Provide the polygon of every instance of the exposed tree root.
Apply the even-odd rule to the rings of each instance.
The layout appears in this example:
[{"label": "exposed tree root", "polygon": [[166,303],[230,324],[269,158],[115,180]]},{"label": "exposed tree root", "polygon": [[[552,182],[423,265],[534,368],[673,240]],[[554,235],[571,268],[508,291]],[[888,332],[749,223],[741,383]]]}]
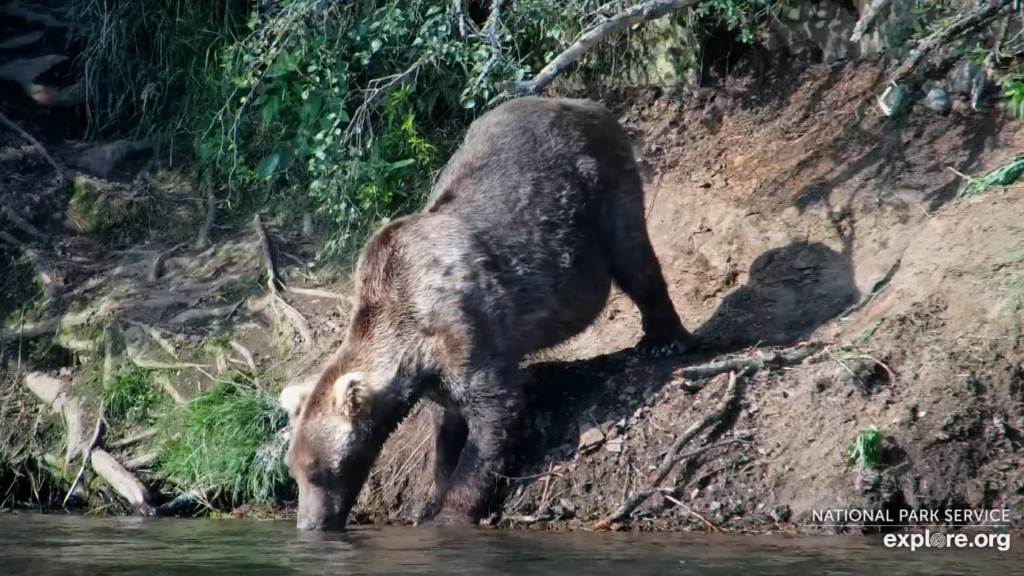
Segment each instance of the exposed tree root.
[{"label": "exposed tree root", "polygon": [[44,158],[57,172],[60,179],[66,179],[66,173],[64,167],[55,160],[41,143],[31,135],[5,116],[1,111],[0,114],[0,123],[16,133],[35,147]]},{"label": "exposed tree root", "polygon": [[44,234],[22,217],[10,206],[5,205],[0,208],[16,227],[20,229],[27,234],[35,238],[46,243],[49,239],[48,235]]},{"label": "exposed tree root", "polygon": [[75,491],[79,483],[82,482],[93,451],[102,442],[103,436],[106,430],[106,423],[102,415],[97,420],[94,434],[91,441],[85,448],[82,464],[80,469],[69,489],[62,503],[62,507],[66,507],[68,500]]},{"label": "exposed tree root", "polygon": [[[735,439],[712,444],[681,454],[682,448],[703,431],[711,426],[722,422],[739,397],[738,378],[735,371],[730,371],[729,380],[722,399],[716,409],[694,424],[676,440],[660,466],[653,481],[644,489],[631,495],[623,503],[613,514],[596,522],[592,528],[596,530],[608,530],[612,523],[626,520],[634,510],[659,490],[659,486],[678,463],[708,451],[745,440]],[[754,369],[747,369],[752,373]]]},{"label": "exposed tree root", "polygon": [[[0,239],[16,247],[20,248],[28,259],[36,276],[40,281],[44,289],[44,298],[45,304],[48,308],[56,298],[56,288],[53,277],[50,273],[43,260],[36,251],[7,232],[0,231]],[[11,209],[8,214],[18,227],[23,227],[17,224],[16,218],[21,219]],[[33,232],[29,233],[40,234],[28,222],[22,221],[27,228]],[[4,207],[5,212],[10,209]]]},{"label": "exposed tree root", "polygon": [[208,191],[207,204],[207,216],[203,226],[198,235],[195,244],[195,249],[201,249],[210,244],[210,235],[215,223],[217,206],[217,200],[211,186]]},{"label": "exposed tree root", "polygon": [[125,461],[124,465],[126,469],[133,470],[137,470],[145,468],[151,465],[159,459],[159,453],[154,451],[141,454],[133,457]]},{"label": "exposed tree root", "polygon": [[76,457],[78,453],[84,451],[87,440],[83,437],[85,433],[84,410],[80,399],[68,395],[67,386],[63,381],[40,372],[32,372],[24,375],[24,383],[27,388],[55,412],[63,416],[66,424],[67,446],[65,463],[69,464]]},{"label": "exposed tree root", "polygon": [[187,244],[185,241],[176,245],[170,249],[159,254],[154,260],[150,273],[149,279],[152,283],[156,281],[162,276],[164,263],[169,256]]},{"label": "exposed tree root", "polygon": [[149,429],[127,437],[115,442],[111,443],[107,446],[111,449],[120,449],[127,448],[151,438],[155,436],[158,432],[156,429]]},{"label": "exposed tree root", "polygon": [[231,315],[240,307],[244,299],[237,303],[214,307],[185,310],[168,321],[172,324],[183,324],[194,321],[214,317],[227,317]]},{"label": "exposed tree root", "polygon": [[674,373],[674,377],[690,380],[700,380],[704,382],[694,382],[685,388],[689,391],[694,392],[702,389],[709,379],[727,372],[744,372],[753,373],[758,371],[800,364],[822,349],[821,343],[811,342],[798,349],[786,352],[773,352],[761,357],[743,357],[711,362],[706,364],[682,368]]},{"label": "exposed tree root", "polygon": [[164,350],[173,357],[177,359],[178,355],[172,345],[165,339],[161,335],[158,330],[153,327],[143,323],[131,320],[126,320],[128,323],[136,326],[142,330]]},{"label": "exposed tree root", "polygon": [[261,216],[257,213],[254,217],[254,226],[260,241],[264,262],[268,277],[267,283],[271,298],[272,305],[278,314],[282,314],[292,322],[307,347],[312,345],[313,341],[312,332],[307,321],[304,316],[284,299],[281,294],[285,286],[278,276],[273,258],[270,240],[262,224]]},{"label": "exposed tree root", "polygon": [[351,301],[348,296],[343,295],[320,289],[315,289],[296,287],[288,287],[288,292],[301,295],[317,298],[323,298],[334,299],[344,301]]},{"label": "exposed tree root", "polygon": [[549,62],[532,80],[506,83],[495,100],[540,92],[565,72],[572,63],[612,33],[640,23],[661,18],[674,12],[696,5],[699,0],[647,0],[630,7],[615,15],[602,21],[581,34],[576,42]]}]

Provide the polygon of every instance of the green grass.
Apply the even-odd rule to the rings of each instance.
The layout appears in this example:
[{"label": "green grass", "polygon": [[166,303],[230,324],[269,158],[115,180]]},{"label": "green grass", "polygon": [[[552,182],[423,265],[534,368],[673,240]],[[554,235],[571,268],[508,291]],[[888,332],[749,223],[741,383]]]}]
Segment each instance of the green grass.
[{"label": "green grass", "polygon": [[847,469],[856,465],[861,471],[875,471],[883,465],[883,450],[881,434],[877,426],[872,426],[866,429],[861,430],[854,442],[849,446],[846,462]]},{"label": "green grass", "polygon": [[229,382],[221,382],[172,413],[161,423],[162,435],[158,471],[182,491],[194,491],[208,495],[208,500],[230,506],[243,502],[262,503],[271,500],[280,493],[288,479],[286,465],[283,458],[283,430],[287,424],[287,417],[274,396],[240,379]]},{"label": "green grass", "polygon": [[107,386],[103,386],[102,380],[99,380],[99,396],[104,406],[108,418],[135,424],[149,425],[153,423],[159,414],[159,409],[167,404],[170,398],[165,391],[154,383],[151,371],[132,365],[126,365],[113,375]]}]

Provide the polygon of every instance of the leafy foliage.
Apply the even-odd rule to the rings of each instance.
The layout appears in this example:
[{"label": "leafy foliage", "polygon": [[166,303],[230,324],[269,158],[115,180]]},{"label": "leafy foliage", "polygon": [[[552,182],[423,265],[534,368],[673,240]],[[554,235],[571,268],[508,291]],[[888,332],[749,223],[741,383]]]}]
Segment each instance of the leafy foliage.
[{"label": "leafy foliage", "polygon": [[881,434],[877,426],[872,426],[861,431],[854,442],[849,446],[846,463],[847,468],[857,465],[861,471],[876,471],[883,463],[883,450]]}]

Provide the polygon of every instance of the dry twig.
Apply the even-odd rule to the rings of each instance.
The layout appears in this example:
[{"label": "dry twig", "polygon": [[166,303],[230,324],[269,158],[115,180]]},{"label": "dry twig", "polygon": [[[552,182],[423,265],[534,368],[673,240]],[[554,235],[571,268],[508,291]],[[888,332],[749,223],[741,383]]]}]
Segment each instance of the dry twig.
[{"label": "dry twig", "polygon": [[801,348],[783,353],[773,352],[763,357],[742,357],[712,362],[701,365],[686,367],[676,372],[675,376],[687,380],[703,380],[686,386],[686,391],[693,392],[701,390],[709,379],[727,372],[751,373],[767,369],[796,365],[802,363],[821,349],[821,343],[811,343]]},{"label": "dry twig", "polygon": [[101,415],[97,420],[94,434],[90,443],[85,447],[82,464],[80,469],[68,491],[62,503],[62,507],[66,507],[68,501],[71,496],[80,482],[82,482],[94,448],[99,445],[106,430],[106,422]]},{"label": "dry twig", "polygon": [[931,34],[910,51],[908,59],[899,66],[890,78],[890,85],[894,84],[910,73],[927,54],[947,44],[964,32],[985,24],[999,16],[1000,14],[1013,6],[1016,0],[986,0],[974,10],[969,13],[962,15],[944,28]]},{"label": "dry twig", "polygon": [[730,372],[729,380],[722,399],[716,409],[694,424],[675,441],[662,464],[658,467],[655,479],[644,489],[631,495],[612,515],[600,520],[593,525],[593,530],[606,530],[615,522],[627,519],[633,511],[657,491],[661,482],[667,477],[678,463],[711,450],[746,440],[734,439],[704,446],[685,453],[680,453],[683,447],[704,430],[722,421],[739,396],[738,378],[735,372]]}]

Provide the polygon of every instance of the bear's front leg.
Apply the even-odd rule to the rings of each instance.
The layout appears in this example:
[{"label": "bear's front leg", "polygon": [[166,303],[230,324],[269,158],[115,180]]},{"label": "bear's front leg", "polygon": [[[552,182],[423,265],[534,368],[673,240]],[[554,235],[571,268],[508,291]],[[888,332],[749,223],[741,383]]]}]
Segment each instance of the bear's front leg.
[{"label": "bear's front leg", "polygon": [[525,399],[522,387],[522,377],[516,369],[503,378],[489,371],[476,374],[464,380],[470,382],[467,401],[463,408],[468,434],[447,492],[436,500],[435,516],[423,524],[477,523],[487,516],[497,481],[505,472],[506,464],[515,449],[520,422],[524,411]]},{"label": "bear's front leg", "polygon": [[457,407],[446,407],[435,419],[435,459],[433,472],[434,478],[433,492],[420,514],[417,523],[430,523],[430,519],[437,514],[443,504],[451,485],[452,476],[455,471],[468,436],[468,424]]}]

